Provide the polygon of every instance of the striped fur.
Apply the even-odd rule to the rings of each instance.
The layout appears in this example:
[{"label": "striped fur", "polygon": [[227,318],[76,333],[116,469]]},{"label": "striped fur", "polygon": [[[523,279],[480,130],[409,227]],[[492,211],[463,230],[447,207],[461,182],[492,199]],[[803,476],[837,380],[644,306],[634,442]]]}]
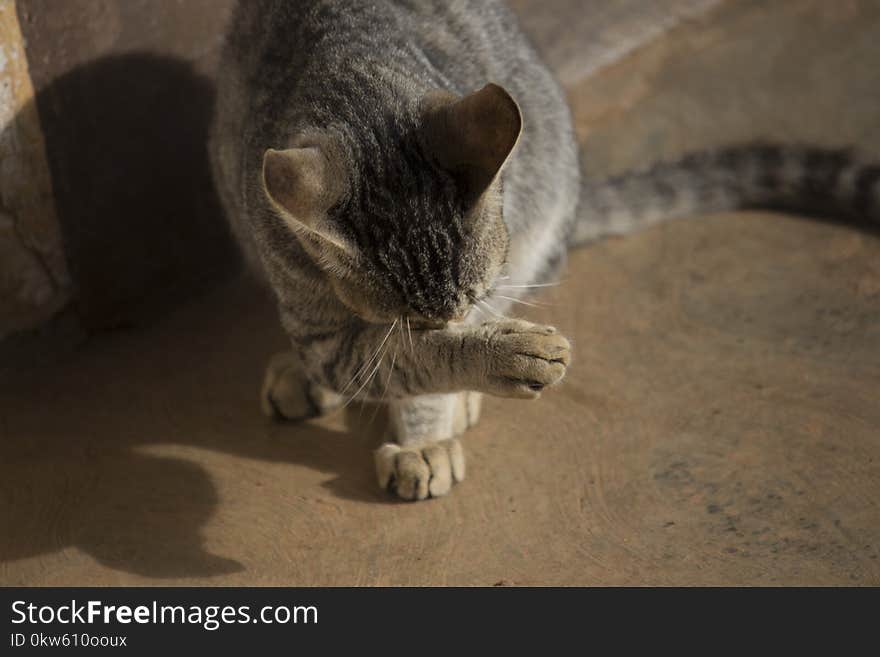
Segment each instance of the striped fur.
[{"label": "striped fur", "polygon": [[753,208],[789,211],[871,224],[880,220],[880,164],[862,161],[850,150],[764,143],[754,143],[692,153],[674,162],[659,162],[648,168],[603,180],[586,180],[583,185],[577,221],[572,230],[571,245],[579,245],[608,235],[623,235],[671,218],[730,210]]}]

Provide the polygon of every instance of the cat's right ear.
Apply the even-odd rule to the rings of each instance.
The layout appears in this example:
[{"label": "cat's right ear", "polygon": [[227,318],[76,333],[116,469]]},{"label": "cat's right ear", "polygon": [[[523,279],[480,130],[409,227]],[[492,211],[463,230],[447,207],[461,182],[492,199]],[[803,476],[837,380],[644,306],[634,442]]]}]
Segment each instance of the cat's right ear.
[{"label": "cat's right ear", "polygon": [[281,150],[268,149],[263,157],[262,182],[265,193],[272,206],[288,225],[306,244],[323,249],[329,247],[348,253],[351,249],[327,219],[327,213],[341,198],[344,193],[344,179],[334,168],[321,148],[316,145]]}]

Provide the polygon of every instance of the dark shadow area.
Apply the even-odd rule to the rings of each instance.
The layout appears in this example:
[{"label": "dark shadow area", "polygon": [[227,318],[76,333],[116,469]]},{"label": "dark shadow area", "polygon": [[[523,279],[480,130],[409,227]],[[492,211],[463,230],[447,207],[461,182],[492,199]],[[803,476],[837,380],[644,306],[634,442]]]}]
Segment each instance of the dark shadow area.
[{"label": "dark shadow area", "polygon": [[58,77],[37,94],[36,102],[45,136],[56,205],[66,252],[76,291],[78,314],[88,330],[105,329],[147,322],[204,289],[234,269],[237,259],[214,188],[206,149],[214,94],[212,81],[195,73],[189,64],[177,59],[145,53],[101,58]]},{"label": "dark shadow area", "polygon": [[6,439],[1,448],[4,455],[3,480],[4,499],[0,504],[0,560],[7,561],[30,557],[72,547],[82,550],[105,566],[149,577],[209,576],[239,571],[243,567],[235,561],[211,554],[203,548],[199,530],[212,514],[217,503],[217,495],[211,480],[200,467],[182,460],[138,454],[125,449],[106,451],[87,460],[78,452],[72,454],[55,440],[47,440],[45,455],[22,459],[8,453],[16,448]]},{"label": "dark shadow area", "polygon": [[[352,432],[331,429],[316,423],[276,423],[260,415],[257,396],[262,369],[270,353],[283,349],[286,341],[278,325],[273,305],[253,283],[243,278],[199,298],[142,330],[108,333],[37,365],[31,362],[0,368],[0,563],[76,547],[110,568],[152,578],[216,576],[240,571],[245,567],[235,560],[208,551],[202,531],[222,503],[218,483],[234,481],[250,459],[272,464],[295,464],[333,476],[320,484],[335,497],[359,502],[396,504],[398,500],[376,487],[371,453],[384,434],[386,414],[374,406],[350,405],[343,420]],[[269,469],[254,480],[255,490],[231,492],[247,496],[239,504],[256,509],[245,525],[257,529],[298,499],[298,482],[273,480]],[[217,323],[217,314],[234,307],[236,316]],[[220,464],[212,454],[230,454],[241,458]],[[234,499],[223,498],[224,505],[238,506]],[[165,452],[184,449],[185,457]],[[234,541],[238,530],[222,538]]]}]

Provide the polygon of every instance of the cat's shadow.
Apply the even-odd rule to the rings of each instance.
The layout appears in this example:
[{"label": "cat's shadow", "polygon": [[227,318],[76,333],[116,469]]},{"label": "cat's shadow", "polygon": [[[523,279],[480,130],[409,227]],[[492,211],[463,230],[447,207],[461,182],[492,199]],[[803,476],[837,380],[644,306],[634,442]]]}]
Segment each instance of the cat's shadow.
[{"label": "cat's shadow", "polygon": [[[400,503],[376,485],[371,453],[382,438],[388,420],[380,407],[352,405],[332,418],[301,423],[277,422],[261,416],[256,398],[268,342],[280,349],[285,345],[272,308],[250,283],[238,282],[214,292],[147,328],[101,335],[89,340],[58,362],[0,371],[0,416],[4,421],[0,446],[0,563],[76,548],[105,566],[147,578],[194,578],[245,571],[245,565],[222,554],[222,545],[232,545],[254,528],[278,522],[269,516],[293,512],[310,498],[333,498],[378,504]],[[231,507],[253,510],[212,530],[212,553],[203,534],[211,520]],[[280,463],[301,466],[329,477],[298,476],[293,468],[283,479],[271,473]],[[216,313],[223,308],[239,310],[249,321],[216,323]],[[59,576],[64,583],[91,584],[74,572]]]},{"label": "cat's shadow", "polygon": [[[257,475],[252,492],[221,490],[211,467],[234,469],[248,460],[298,464],[333,476],[322,484],[334,496],[373,503],[394,501],[375,485],[371,455],[383,422],[369,409],[348,408],[359,429],[353,434],[315,424],[274,424],[260,415],[256,395],[265,358],[285,345],[271,301],[250,283],[235,280],[204,296],[204,289],[230,278],[236,261],[214,191],[205,147],[213,102],[213,86],[183,61],[143,53],[98,59],[64,75],[39,92],[36,102],[43,127],[58,216],[78,301],[75,311],[88,339],[70,338],[77,348],[66,353],[55,334],[8,340],[0,349],[0,560],[3,564],[76,548],[107,567],[148,578],[191,578],[243,571],[243,563],[207,550],[203,531],[230,495],[265,495],[267,512],[282,513],[296,485],[264,491]],[[96,583],[75,569],[46,577],[44,581],[83,585]],[[27,107],[7,129],[0,143],[16,143]],[[3,567],[5,583],[35,583],[13,572],[40,572],[29,565],[22,571]],[[216,463],[216,453],[242,457]],[[255,517],[230,530],[244,533]],[[218,544],[235,541],[235,535],[224,535]]]}]

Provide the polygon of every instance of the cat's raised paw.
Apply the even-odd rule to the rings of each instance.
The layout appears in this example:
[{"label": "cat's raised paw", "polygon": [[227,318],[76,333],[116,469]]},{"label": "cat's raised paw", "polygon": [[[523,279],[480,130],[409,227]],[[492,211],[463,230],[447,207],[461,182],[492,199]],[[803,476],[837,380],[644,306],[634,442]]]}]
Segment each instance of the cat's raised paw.
[{"label": "cat's raised paw", "polygon": [[552,327],[534,324],[523,320],[506,320],[486,326],[489,330],[488,343],[487,392],[500,396],[535,399],[545,387],[559,383],[564,376],[571,357],[569,341]]},{"label": "cat's raised paw", "polygon": [[392,443],[383,444],[374,454],[379,485],[406,500],[423,500],[429,497],[439,497],[448,493],[454,483],[462,481],[465,475],[465,462],[463,450],[459,441],[455,438],[438,441],[427,441],[402,447]]}]

